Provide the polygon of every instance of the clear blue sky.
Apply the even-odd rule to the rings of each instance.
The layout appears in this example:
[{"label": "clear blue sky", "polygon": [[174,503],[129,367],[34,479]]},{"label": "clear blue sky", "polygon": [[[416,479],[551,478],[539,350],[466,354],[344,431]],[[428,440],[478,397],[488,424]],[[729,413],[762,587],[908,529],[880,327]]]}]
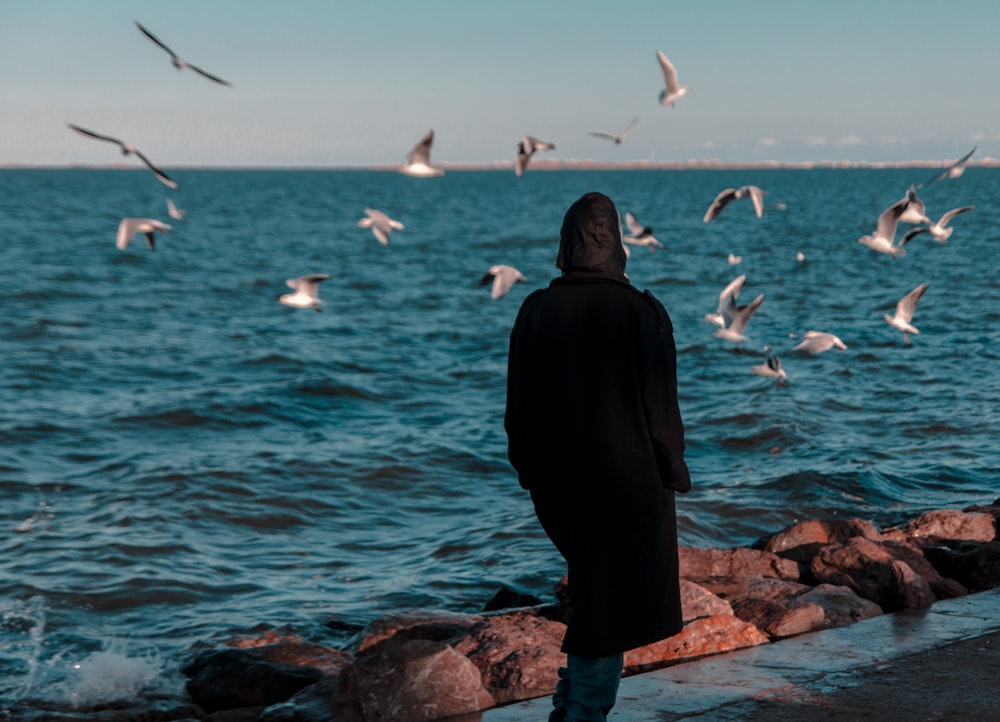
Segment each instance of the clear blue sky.
[{"label": "clear blue sky", "polygon": [[[433,162],[485,162],[513,159],[517,140],[528,133],[557,144],[548,157],[613,161],[717,158],[722,161],[805,160],[902,161],[956,158],[978,143],[977,159],[1000,154],[1000,1],[848,0],[834,2],[716,0],[524,1],[429,0],[299,1],[0,0],[0,162],[56,165],[121,161],[113,147],[75,135],[65,127],[68,121],[133,142],[160,166],[352,166],[403,162],[413,142],[434,128]],[[657,104],[662,77],[654,55],[659,48],[671,58],[690,93],[671,110]],[[218,86],[189,71],[176,72],[165,53],[137,32],[136,19],[185,59],[234,83],[233,89]],[[619,131],[634,115],[640,118],[621,147],[588,135],[589,130]]]}]

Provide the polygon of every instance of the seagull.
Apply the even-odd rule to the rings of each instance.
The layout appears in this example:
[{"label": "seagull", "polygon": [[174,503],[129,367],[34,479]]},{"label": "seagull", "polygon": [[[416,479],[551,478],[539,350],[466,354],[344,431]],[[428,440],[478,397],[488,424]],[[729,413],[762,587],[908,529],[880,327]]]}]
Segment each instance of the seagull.
[{"label": "seagull", "polygon": [[824,352],[834,347],[842,351],[846,350],[847,346],[841,339],[832,333],[809,330],[803,336],[803,340],[795,346],[793,350],[806,352],[816,354]]},{"label": "seagull", "polygon": [[389,245],[391,230],[404,230],[404,225],[400,222],[389,217],[384,213],[378,210],[371,208],[365,208],[366,217],[361,219],[357,222],[358,227],[371,228],[376,239],[383,245]]},{"label": "seagull", "polygon": [[754,209],[758,218],[762,217],[763,211],[763,199],[767,192],[756,186],[749,185],[738,188],[727,188],[720,192],[713,201],[703,218],[703,222],[707,223],[714,219],[725,207],[733,201],[742,199],[749,196],[753,203]]},{"label": "seagull", "polygon": [[612,141],[616,145],[622,144],[626,135],[638,120],[638,115],[628,123],[618,135],[601,131],[590,131],[589,134],[593,136],[607,139]]},{"label": "seagull", "polygon": [[185,68],[189,68],[202,76],[219,84],[230,87],[232,84],[214,75],[207,72],[196,66],[185,61],[137,21],[134,22],[137,28],[151,41],[169,54],[173,65],[179,71]]},{"label": "seagull", "polygon": [[407,157],[407,164],[399,168],[399,172],[414,177],[437,177],[444,174],[444,170],[430,165],[430,152],[435,132],[431,128],[419,142],[414,145]]},{"label": "seagull", "polygon": [[518,143],[518,152],[515,167],[515,172],[518,177],[522,176],[533,154],[537,151],[555,150],[555,144],[543,141],[533,136],[526,136]]},{"label": "seagull", "polygon": [[904,343],[909,346],[909,333],[920,334],[919,330],[910,323],[917,303],[928,287],[928,283],[924,283],[908,293],[897,303],[895,313],[891,318],[887,313],[883,316],[888,324],[904,333]]},{"label": "seagull", "polygon": [[296,292],[279,296],[279,302],[286,305],[299,308],[313,307],[317,312],[321,311],[318,295],[318,284],[330,278],[330,274],[308,274],[295,279],[287,279],[286,284]]},{"label": "seagull", "polygon": [[941,216],[939,220],[927,227],[921,227],[915,228],[907,232],[901,240],[901,245],[906,243],[914,236],[924,232],[929,232],[935,240],[944,243],[949,239],[954,229],[948,225],[952,218],[960,214],[974,209],[975,205],[971,205],[950,210]]},{"label": "seagull", "polygon": [[630,233],[630,236],[624,236],[622,240],[626,243],[638,246],[648,246],[650,251],[654,251],[658,248],[663,248],[663,244],[655,238],[651,227],[645,226],[639,222],[633,214],[626,212],[625,217],[625,223]]},{"label": "seagull", "polygon": [[519,270],[511,266],[502,264],[492,265],[480,280],[478,285],[483,286],[492,283],[491,292],[492,299],[498,299],[506,295],[515,283],[520,282],[525,282],[527,279]]},{"label": "seagull", "polygon": [[977,149],[976,145],[968,153],[961,158],[945,168],[929,180],[917,187],[919,188],[947,178],[951,179],[960,177],[964,172],[967,162]]},{"label": "seagull", "polygon": [[117,231],[116,246],[119,250],[125,250],[136,233],[143,233],[146,237],[150,249],[155,251],[155,232],[164,233],[173,227],[156,219],[126,217],[121,220]]},{"label": "seagull", "polygon": [[183,210],[177,208],[171,198],[168,197],[166,200],[169,215],[173,218],[179,220],[183,219],[185,214]]},{"label": "seagull", "polygon": [[665,54],[661,51],[657,50],[657,58],[663,73],[666,88],[659,93],[659,101],[662,105],[667,106],[674,107],[675,101],[684,95],[689,91],[688,86],[679,86],[676,70]]},{"label": "seagull", "polygon": [[800,249],[796,254],[796,261],[800,263],[805,261],[805,255]]},{"label": "seagull", "polygon": [[742,256],[737,255],[731,252],[730,251],[727,258],[729,265],[737,265],[741,263],[743,259]]},{"label": "seagull", "polygon": [[747,275],[741,275],[731,281],[723,290],[720,294],[718,303],[717,312],[713,314],[706,314],[702,319],[706,321],[724,328],[731,320],[736,307],[736,300],[746,280]]},{"label": "seagull", "polygon": [[748,304],[743,306],[734,306],[728,320],[728,326],[716,330],[713,334],[714,337],[733,342],[735,344],[748,340],[743,333],[751,317],[760,306],[765,298],[762,293]]},{"label": "seagull", "polygon": [[898,220],[902,222],[910,224],[925,223],[930,223],[930,219],[925,214],[925,205],[916,195],[916,187],[911,185],[907,193],[906,199],[908,203]]},{"label": "seagull", "polygon": [[904,256],[905,252],[904,245],[910,239],[905,237],[898,246],[894,244],[897,223],[910,201],[908,197],[898,201],[880,214],[875,233],[861,237],[858,242],[880,253],[887,253],[894,258]]},{"label": "seagull", "polygon": [[72,124],[67,124],[71,129],[86,136],[116,144],[120,147],[123,155],[127,155],[134,154],[151,170],[162,183],[173,189],[178,189],[178,184],[163,172],[154,166],[145,155],[140,152],[136,147],[131,144],[113,137],[102,135],[97,133]]},{"label": "seagull", "polygon": [[773,347],[768,344],[765,348],[765,361],[763,364],[752,366],[750,372],[761,376],[770,377],[775,379],[775,388],[779,388],[783,383],[788,381],[788,375],[783,369],[780,360],[777,355],[773,353]]}]

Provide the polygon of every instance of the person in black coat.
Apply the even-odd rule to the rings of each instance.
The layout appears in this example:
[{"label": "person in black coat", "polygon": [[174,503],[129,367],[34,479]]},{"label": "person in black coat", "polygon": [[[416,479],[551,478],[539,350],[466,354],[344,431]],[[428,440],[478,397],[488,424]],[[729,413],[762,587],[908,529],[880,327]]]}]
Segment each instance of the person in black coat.
[{"label": "person in black coat", "polygon": [[616,700],[624,652],[671,636],[682,630],[674,493],[689,491],[692,482],[684,458],[684,431],[677,397],[676,356],[671,320],[662,304],[649,293],[635,289],[626,276],[619,214],[610,198],[600,193],[586,193],[570,207],[563,221],[556,265],[563,274],[524,300],[510,337],[505,420],[509,458],[523,488],[529,491],[541,525],[568,564],[569,620],[562,647],[568,665],[560,670],[550,720],[604,719]]}]

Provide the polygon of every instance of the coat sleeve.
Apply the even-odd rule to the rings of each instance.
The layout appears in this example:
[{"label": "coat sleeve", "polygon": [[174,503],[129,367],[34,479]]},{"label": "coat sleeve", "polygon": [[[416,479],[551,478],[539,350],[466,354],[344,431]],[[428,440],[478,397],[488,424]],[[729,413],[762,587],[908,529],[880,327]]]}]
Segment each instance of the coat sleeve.
[{"label": "coat sleeve", "polygon": [[665,309],[659,301],[647,294],[656,310],[654,326],[645,332],[646,360],[643,378],[645,407],[648,428],[653,444],[662,486],[680,492],[688,492],[691,487],[690,474],[684,458],[685,447],[683,423],[679,407],[677,390],[676,353],[672,324]]},{"label": "coat sleeve", "polygon": [[508,358],[506,404],[504,422],[508,443],[508,458],[511,464],[518,473],[519,483],[524,489],[529,489],[531,459],[535,454],[532,448],[532,441],[536,436],[530,427],[535,420],[533,410],[529,408],[530,391],[524,387],[528,382],[526,365],[526,352],[523,345],[524,338],[523,327],[525,312],[523,305],[511,333]]}]

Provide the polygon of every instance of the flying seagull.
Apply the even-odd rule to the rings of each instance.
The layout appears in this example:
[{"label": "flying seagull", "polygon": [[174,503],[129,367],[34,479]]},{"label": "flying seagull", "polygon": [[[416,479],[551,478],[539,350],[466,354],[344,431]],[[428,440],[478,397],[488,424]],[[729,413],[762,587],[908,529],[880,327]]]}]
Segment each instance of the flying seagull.
[{"label": "flying seagull", "polygon": [[659,93],[659,102],[665,106],[674,107],[675,101],[684,95],[689,91],[688,87],[679,85],[676,70],[665,54],[661,51],[657,50],[657,58],[663,73],[665,84],[665,88]]},{"label": "flying seagull", "polygon": [[279,296],[279,303],[298,308],[314,308],[317,312],[321,311],[318,295],[318,284],[330,278],[330,274],[308,274],[295,279],[287,279],[286,284],[296,292]]},{"label": "flying seagull", "polygon": [[976,151],[977,147],[976,145],[968,153],[958,160],[946,167],[929,180],[917,187],[919,188],[947,178],[958,178],[963,174],[967,162]]},{"label": "flying seagull", "polygon": [[414,145],[407,157],[407,163],[399,168],[399,172],[414,177],[435,177],[443,175],[445,171],[430,164],[430,152],[435,132],[431,128],[421,140]]},{"label": "flying seagull", "polygon": [[895,203],[880,214],[875,233],[861,237],[858,242],[880,253],[886,253],[894,258],[904,256],[905,252],[904,245],[910,239],[904,236],[899,245],[894,245],[897,223],[910,201],[908,196]]},{"label": "flying seagull", "polygon": [[795,346],[793,350],[806,352],[816,354],[824,352],[834,347],[842,351],[846,350],[847,346],[841,339],[832,333],[809,330],[803,336],[803,340]]},{"label": "flying seagull", "polygon": [[920,334],[919,330],[910,323],[912,319],[917,303],[928,287],[928,283],[924,283],[908,293],[897,303],[895,313],[891,318],[887,313],[883,316],[888,324],[904,333],[904,343],[909,346],[909,333]]},{"label": "flying seagull", "polygon": [[929,232],[935,240],[944,243],[949,239],[954,229],[949,224],[952,218],[962,213],[973,210],[975,206],[971,205],[950,210],[941,216],[939,220],[927,227],[921,227],[915,228],[907,232],[901,240],[901,246],[917,235],[924,232]]},{"label": "flying seagull", "polygon": [[762,376],[773,378],[775,379],[775,388],[780,387],[783,383],[788,381],[788,375],[783,369],[780,360],[777,355],[773,353],[773,347],[769,345],[765,347],[765,363],[751,367],[750,372]]},{"label": "flying seagull", "polygon": [[142,218],[126,217],[121,220],[117,231],[116,246],[119,250],[125,250],[136,233],[143,233],[146,237],[150,249],[155,251],[155,232],[164,233],[173,227],[158,220],[149,218]]},{"label": "flying seagull", "polygon": [[763,211],[763,199],[767,192],[756,186],[747,185],[739,188],[727,188],[720,192],[713,201],[703,217],[703,222],[707,223],[714,219],[727,206],[733,201],[749,197],[753,204],[755,212],[758,218],[762,217]]},{"label": "flying seagull", "polygon": [[371,208],[365,208],[366,217],[361,219],[357,223],[358,227],[371,228],[376,239],[383,245],[389,245],[391,230],[404,230],[404,225],[400,222],[391,218],[381,211]]},{"label": "flying seagull", "polygon": [[185,68],[189,68],[202,76],[219,84],[230,87],[232,84],[185,61],[166,45],[137,21],[134,22],[137,28],[151,41],[169,54],[173,65],[179,71]]},{"label": "flying seagull", "polygon": [[518,152],[515,167],[515,172],[518,177],[522,176],[525,171],[532,156],[537,151],[555,150],[555,145],[532,136],[526,136],[518,143]]},{"label": "flying seagull", "polygon": [[760,294],[751,303],[739,307],[734,304],[728,319],[728,325],[713,332],[714,337],[733,342],[735,344],[748,340],[744,333],[751,317],[764,301],[764,295]]},{"label": "flying seagull", "polygon": [[736,307],[736,300],[746,280],[747,275],[741,275],[734,279],[724,288],[720,294],[716,313],[712,314],[706,314],[702,319],[706,321],[724,328],[731,320]]},{"label": "flying seagull", "polygon": [[478,285],[484,286],[492,283],[491,292],[492,299],[498,299],[506,295],[515,283],[520,282],[524,282],[528,279],[517,269],[512,266],[501,264],[491,266],[480,280]]},{"label": "flying seagull", "polygon": [[638,115],[628,123],[618,135],[601,131],[590,131],[589,134],[593,136],[607,139],[618,145],[622,144],[626,135],[638,120]]},{"label": "flying seagull", "polygon": [[163,183],[173,189],[177,189],[178,185],[176,182],[152,164],[147,157],[131,144],[113,137],[102,135],[97,133],[72,124],[67,124],[71,129],[86,136],[118,145],[121,149],[122,154],[127,156],[133,154],[139,158],[156,176]]},{"label": "flying seagull", "polygon": [[635,216],[630,212],[626,212],[625,217],[625,223],[629,231],[630,235],[622,237],[623,242],[633,245],[640,246],[648,246],[650,251],[654,251],[658,248],[663,248],[663,244],[655,238],[651,227],[645,226],[637,220]]}]

